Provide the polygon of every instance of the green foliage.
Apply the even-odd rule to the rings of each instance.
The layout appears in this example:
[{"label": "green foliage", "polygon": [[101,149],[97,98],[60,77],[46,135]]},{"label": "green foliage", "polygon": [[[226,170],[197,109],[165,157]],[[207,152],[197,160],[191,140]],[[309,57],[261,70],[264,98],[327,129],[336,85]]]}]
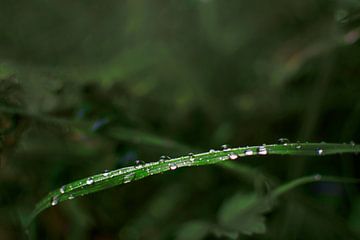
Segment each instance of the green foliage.
[{"label": "green foliage", "polygon": [[176,240],[195,240],[204,239],[207,235],[211,228],[211,225],[205,222],[199,221],[193,221],[187,223],[178,230]]},{"label": "green foliage", "polygon": [[263,214],[270,209],[270,206],[266,206],[267,202],[254,205],[258,201],[256,195],[253,193],[248,194],[238,193],[231,198],[226,201],[222,207],[219,214],[219,221],[221,225],[234,231],[239,232],[246,234],[261,233],[265,233],[266,231],[265,218]]},{"label": "green foliage", "polygon": [[[360,5],[357,1],[345,0],[334,1],[320,0],[286,1],[247,0],[121,1],[81,1],[5,0],[0,3],[0,236],[3,240],[24,238],[23,223],[27,221],[35,204],[45,197],[33,214],[40,213],[28,231],[30,239],[125,239],[129,240],[164,239],[359,239],[359,184],[346,184],[350,178],[360,178],[359,155],[338,153],[353,153],[358,150],[349,144],[350,140],[360,142],[359,64]],[[180,169],[189,152],[208,154],[209,149],[227,143],[231,146],[259,145],[285,136],[302,144],[301,150],[284,145],[286,139],[277,145],[267,145],[270,156],[243,157],[244,148],[235,148],[241,156],[235,161],[226,161],[216,164],[221,152],[206,155],[209,162],[195,160],[193,165],[203,166]],[[125,169],[135,176],[131,184],[123,184],[125,175],[118,173]],[[49,207],[53,194],[59,195],[59,206]],[[344,143],[348,144],[306,144],[306,141]],[[94,181],[90,186],[84,185],[85,176],[92,176]],[[170,163],[180,164],[175,171],[167,172]],[[115,176],[110,179],[101,177],[106,169]],[[160,155],[166,155],[164,163],[156,165]],[[317,147],[322,149],[324,157],[316,157]],[[154,175],[141,181],[133,181],[149,175],[147,168]],[[67,192],[61,195],[59,190],[64,184]],[[64,201],[70,194],[74,194],[73,201]],[[141,169],[136,169],[136,160],[141,162]],[[257,146],[249,148],[257,154]],[[100,193],[89,194],[107,188]]]}]

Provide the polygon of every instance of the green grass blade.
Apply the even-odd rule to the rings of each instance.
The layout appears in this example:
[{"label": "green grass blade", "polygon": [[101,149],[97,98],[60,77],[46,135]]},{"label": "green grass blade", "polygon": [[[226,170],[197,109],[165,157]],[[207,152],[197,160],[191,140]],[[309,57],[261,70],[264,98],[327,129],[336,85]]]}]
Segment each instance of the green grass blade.
[{"label": "green grass blade", "polygon": [[339,177],[331,176],[323,176],[319,174],[316,174],[311,176],[307,176],[295,179],[278,187],[272,192],[271,197],[275,198],[288,192],[295,188],[303,185],[306,184],[322,181],[323,182],[346,183],[354,184],[356,183],[360,183],[360,179],[348,178]]},{"label": "green grass blade", "polygon": [[190,150],[189,147],[179,143],[163,137],[159,137],[153,134],[133,129],[117,126],[110,126],[106,127],[102,130],[102,134],[109,136],[117,140],[139,144],[149,145],[151,146],[168,148],[173,149]]},{"label": "green grass blade", "polygon": [[65,185],[58,189],[51,192],[37,204],[29,219],[28,224],[30,224],[39,213],[46,209],[59,203],[119,185],[124,184],[150,176],[165,172],[171,170],[175,170],[182,167],[188,167],[214,164],[230,160],[235,160],[245,156],[262,155],[291,155],[314,156],[320,156],[333,154],[350,153],[360,153],[360,145],[351,144],[319,143],[287,143],[285,144],[278,144],[257,146],[233,148],[227,148],[223,150],[212,150],[208,152],[185,156],[166,160],[162,160],[135,166],[127,167],[96,175],[87,178],[81,179]]},{"label": "green grass blade", "polygon": [[[112,124],[108,124],[111,126],[106,126],[101,128],[100,135],[108,136],[119,141],[130,142],[132,143],[148,145],[157,147],[161,147],[186,151],[191,151],[190,147],[175,141],[146,132],[134,129],[128,127],[124,127]],[[49,115],[32,113],[17,107],[10,107],[0,103],[0,112],[11,114],[17,114],[33,118],[39,121],[44,122],[50,123],[57,124],[70,127],[77,128],[85,134],[90,135],[99,135],[97,131],[90,130],[94,122],[83,120],[70,119],[50,116]]]}]

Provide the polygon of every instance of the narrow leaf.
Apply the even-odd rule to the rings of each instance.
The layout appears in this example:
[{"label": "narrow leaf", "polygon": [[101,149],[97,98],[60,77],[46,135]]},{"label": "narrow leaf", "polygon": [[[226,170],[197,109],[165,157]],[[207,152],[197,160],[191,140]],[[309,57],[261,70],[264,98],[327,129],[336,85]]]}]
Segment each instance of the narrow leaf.
[{"label": "narrow leaf", "polygon": [[61,202],[69,200],[119,185],[124,184],[150,176],[184,167],[198,166],[214,164],[230,160],[236,160],[243,157],[258,155],[291,155],[314,156],[321,156],[333,154],[348,153],[360,153],[360,145],[350,144],[320,143],[287,143],[285,144],[279,144],[256,146],[249,147],[227,148],[223,150],[214,151],[214,150],[207,152],[165,160],[161,160],[154,162],[119,169],[104,173],[94,175],[87,178],[81,179],[65,185],[58,189],[51,192],[37,204],[29,219],[29,225],[37,215],[44,210]]}]

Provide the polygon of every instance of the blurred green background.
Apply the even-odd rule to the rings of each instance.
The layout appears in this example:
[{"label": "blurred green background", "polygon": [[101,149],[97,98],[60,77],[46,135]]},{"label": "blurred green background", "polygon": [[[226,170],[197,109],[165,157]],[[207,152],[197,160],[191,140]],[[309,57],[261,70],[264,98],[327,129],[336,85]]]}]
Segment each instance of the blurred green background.
[{"label": "blurred green background", "polygon": [[[279,137],[286,137],[293,141],[360,142],[360,41],[360,2],[356,0],[313,0],[291,1],[240,0],[126,1],[89,1],[0,0],[0,240],[26,238],[20,224],[37,202],[50,191],[71,181],[104,171],[131,165],[138,159],[148,162],[158,160],[161,155],[176,156],[218,148],[223,144],[238,146],[276,142]],[[247,158],[239,160],[238,164],[254,174],[241,174],[216,166],[180,169],[64,203],[47,210],[37,218],[30,236],[35,239],[127,239],[131,240],[156,239],[360,239],[360,186],[324,183],[305,185],[281,197],[272,210],[261,216],[248,211],[224,227],[229,232],[217,230],[226,214],[242,210],[255,194],[262,194],[280,184],[301,176],[316,173],[360,178],[359,156],[346,155],[318,158],[283,157]]]}]

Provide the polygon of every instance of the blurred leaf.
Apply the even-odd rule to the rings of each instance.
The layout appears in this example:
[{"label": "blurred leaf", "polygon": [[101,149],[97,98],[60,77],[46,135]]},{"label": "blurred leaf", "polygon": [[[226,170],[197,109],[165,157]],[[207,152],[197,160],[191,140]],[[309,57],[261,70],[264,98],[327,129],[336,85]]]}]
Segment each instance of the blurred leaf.
[{"label": "blurred leaf", "polygon": [[265,216],[263,215],[272,210],[278,197],[295,188],[304,184],[320,181],[347,183],[359,183],[360,180],[356,179],[324,176],[317,174],[312,176],[307,176],[295,179],[279,186],[272,191],[266,196],[258,196],[254,193],[237,193],[225,202],[220,209],[218,215],[220,231],[233,231],[248,235],[257,234],[262,234],[266,232]]},{"label": "blurred leaf", "polygon": [[208,223],[203,221],[192,221],[187,223],[180,227],[180,228],[177,232],[177,237],[174,239],[179,240],[199,240],[204,239],[209,232],[209,229],[211,229],[211,224]]},{"label": "blurred leaf", "polygon": [[158,136],[153,134],[144,132],[137,130],[132,129],[119,126],[108,126],[110,127],[106,127],[103,131],[103,134],[111,137],[117,140],[122,141],[128,141],[139,144],[144,144],[152,146],[165,147],[174,149],[178,149],[189,150],[189,147],[183,145],[172,140],[161,137]]},{"label": "blurred leaf", "polygon": [[350,215],[349,222],[350,228],[354,230],[356,233],[360,234],[360,228],[359,230],[360,222],[360,197],[358,197],[352,202],[354,202],[352,211]]},{"label": "blurred leaf", "polygon": [[219,224],[226,229],[237,231],[247,235],[265,233],[266,231],[265,219],[264,214],[271,209],[271,203],[264,200],[260,201],[254,193],[238,193],[229,199],[224,203],[219,211]]}]

